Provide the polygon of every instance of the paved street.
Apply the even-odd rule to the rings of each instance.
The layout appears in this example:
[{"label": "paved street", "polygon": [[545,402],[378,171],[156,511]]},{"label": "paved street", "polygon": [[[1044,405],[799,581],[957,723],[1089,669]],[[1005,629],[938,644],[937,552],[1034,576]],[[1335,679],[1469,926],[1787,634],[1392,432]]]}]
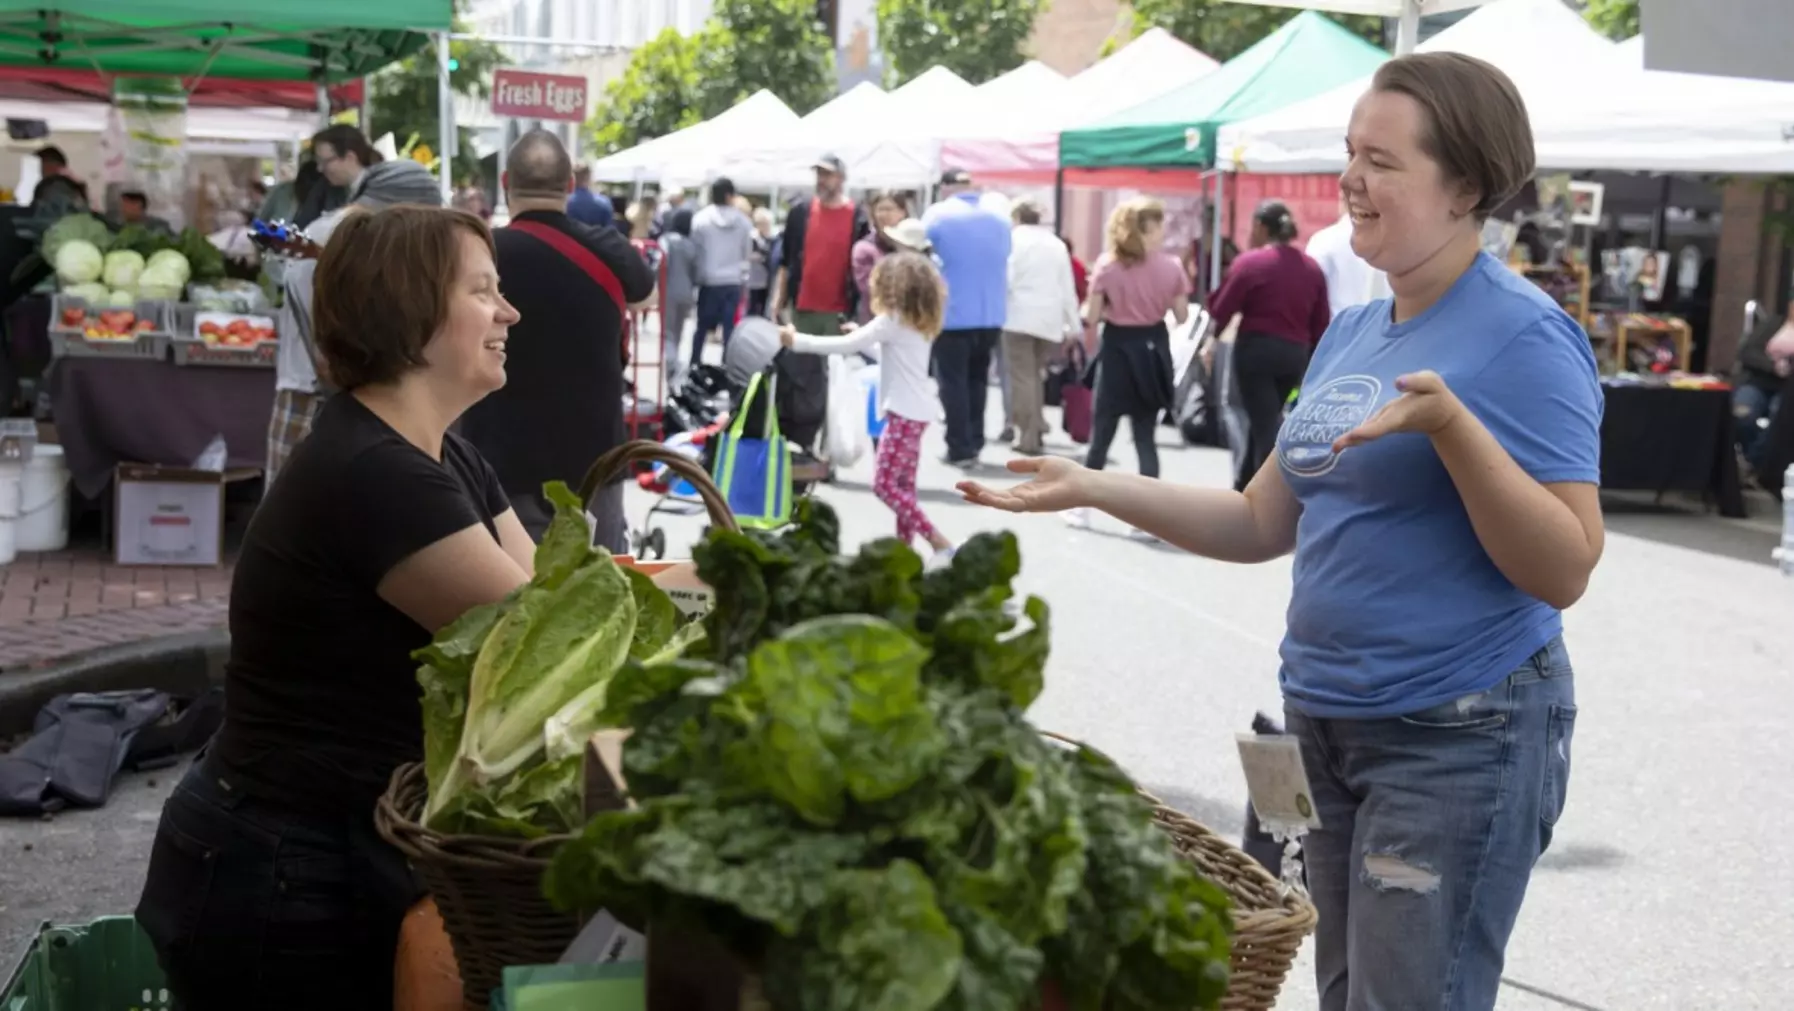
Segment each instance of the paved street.
[{"label": "paved street", "polygon": [[[1609,546],[1590,593],[1567,618],[1581,704],[1569,808],[1537,877],[1512,948],[1502,1011],[1785,1008],[1794,987],[1794,923],[1783,912],[1794,878],[1784,852],[1794,821],[1784,776],[1794,759],[1794,690],[1789,684],[1794,588],[1768,564],[1776,518],[1738,522],[1652,509],[1646,501],[1610,500]],[[1289,578],[1288,562],[1249,568],[1212,563],[1129,541],[1114,524],[1074,533],[1053,517],[1022,517],[1010,523],[1024,541],[1025,585],[1054,605],[1055,649],[1049,688],[1034,714],[1041,725],[1096,743],[1122,760],[1145,784],[1217,829],[1236,835],[1246,797],[1232,738],[1258,709],[1278,706],[1274,675]],[[132,907],[159,802],[173,776],[131,777],[109,808],[43,822],[0,822],[0,950],[15,951],[33,922],[45,917],[76,920]],[[1010,519],[961,505],[949,490],[957,474],[931,460],[940,451],[937,425],[922,476],[926,507],[952,537],[1002,525]],[[850,541],[887,534],[890,515],[871,497],[868,459],[821,493],[840,509]],[[1175,450],[1163,454],[1168,478],[1217,486],[1226,482],[1226,460],[1218,450]],[[1287,989],[1284,1007],[1301,1011],[1315,1007],[1305,963]],[[676,555],[702,525],[698,518],[664,519]],[[651,500],[632,491],[631,516],[637,522]],[[1124,437],[1116,465],[1134,463]]]}]

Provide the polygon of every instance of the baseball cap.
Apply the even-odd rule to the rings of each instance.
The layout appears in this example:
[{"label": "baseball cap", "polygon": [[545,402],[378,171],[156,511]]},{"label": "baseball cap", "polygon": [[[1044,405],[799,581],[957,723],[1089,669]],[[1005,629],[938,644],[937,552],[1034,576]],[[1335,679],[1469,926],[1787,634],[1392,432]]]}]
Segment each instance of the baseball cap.
[{"label": "baseball cap", "polygon": [[939,184],[945,186],[968,185],[972,184],[972,177],[967,171],[957,168],[952,168],[944,171]]},{"label": "baseball cap", "polygon": [[845,164],[839,157],[832,153],[821,155],[814,163],[812,168],[828,171],[843,176],[847,175]]}]

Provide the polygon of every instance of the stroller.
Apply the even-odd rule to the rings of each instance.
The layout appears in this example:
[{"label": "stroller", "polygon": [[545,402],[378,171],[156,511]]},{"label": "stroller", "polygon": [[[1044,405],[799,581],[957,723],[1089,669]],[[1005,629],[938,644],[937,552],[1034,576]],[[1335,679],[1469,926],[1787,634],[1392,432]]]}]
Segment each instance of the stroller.
[{"label": "stroller", "polygon": [[[725,429],[729,421],[732,401],[723,369],[702,363],[688,372],[679,387],[660,408],[663,446],[699,462],[707,471],[711,469],[715,450],[713,437]],[[642,526],[630,533],[631,549],[640,558],[664,559],[667,543],[664,529],[654,525],[657,515],[688,515],[704,508],[695,489],[662,463],[636,473],[637,486],[658,497],[645,515]]]}]

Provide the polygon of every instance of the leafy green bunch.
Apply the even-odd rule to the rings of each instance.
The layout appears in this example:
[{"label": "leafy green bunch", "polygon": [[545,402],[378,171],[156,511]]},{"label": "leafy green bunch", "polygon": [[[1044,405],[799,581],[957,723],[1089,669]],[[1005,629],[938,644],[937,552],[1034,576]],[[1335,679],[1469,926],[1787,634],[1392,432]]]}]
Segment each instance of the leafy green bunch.
[{"label": "leafy green bunch", "polygon": [[1049,641],[1048,607],[1041,599],[1013,600],[1021,558],[1013,535],[981,535],[961,547],[950,567],[927,572],[908,546],[888,539],[841,558],[838,522],[826,505],[806,499],[793,526],[777,534],[712,531],[694,552],[699,574],[717,593],[704,638],[683,653],[627,662],[612,681],[598,724],[633,727],[623,755],[633,809],[600,815],[559,852],[544,882],[548,896],[564,909],[607,909],[624,920],[707,932],[759,972],[772,1005],[792,1011],[987,1011],[1035,1006],[1047,978],[1079,1009],[1186,1009],[1214,1005],[1226,988],[1230,926],[1226,896],[1179,858],[1132,781],[1095,751],[1066,749],[1045,740],[1022,715],[1041,691]]},{"label": "leafy green bunch", "polygon": [[560,482],[545,488],[556,512],[534,558],[534,578],[500,602],[470,610],[417,653],[424,722],[425,771],[429,789],[423,822],[440,831],[528,837],[575,831],[582,821],[584,747],[603,708],[610,682],[626,658],[651,659],[665,650],[674,655],[704,631],[696,622],[684,625],[672,600],[639,571],[620,567],[608,552],[591,547],[592,533],[580,499]]}]

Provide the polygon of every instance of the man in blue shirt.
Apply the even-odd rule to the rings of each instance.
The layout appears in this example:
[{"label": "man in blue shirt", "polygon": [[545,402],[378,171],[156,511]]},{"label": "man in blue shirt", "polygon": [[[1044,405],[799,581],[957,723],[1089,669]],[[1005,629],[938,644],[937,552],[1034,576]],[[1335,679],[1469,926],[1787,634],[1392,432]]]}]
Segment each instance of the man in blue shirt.
[{"label": "man in blue shirt", "polygon": [[614,219],[613,209],[608,198],[594,194],[591,188],[591,168],[587,165],[580,165],[575,172],[575,187],[568,199],[566,213],[574,221],[596,228],[606,228],[612,226]]},{"label": "man in blue shirt", "polygon": [[940,397],[946,414],[947,463],[961,467],[975,466],[985,442],[984,427],[991,362],[1006,316],[1007,266],[1011,245],[1011,222],[980,205],[981,194],[972,188],[969,175],[961,170],[948,170],[940,183],[944,198],[925,213],[923,221],[947,285],[948,296],[942,333],[934,343],[933,356]]}]

